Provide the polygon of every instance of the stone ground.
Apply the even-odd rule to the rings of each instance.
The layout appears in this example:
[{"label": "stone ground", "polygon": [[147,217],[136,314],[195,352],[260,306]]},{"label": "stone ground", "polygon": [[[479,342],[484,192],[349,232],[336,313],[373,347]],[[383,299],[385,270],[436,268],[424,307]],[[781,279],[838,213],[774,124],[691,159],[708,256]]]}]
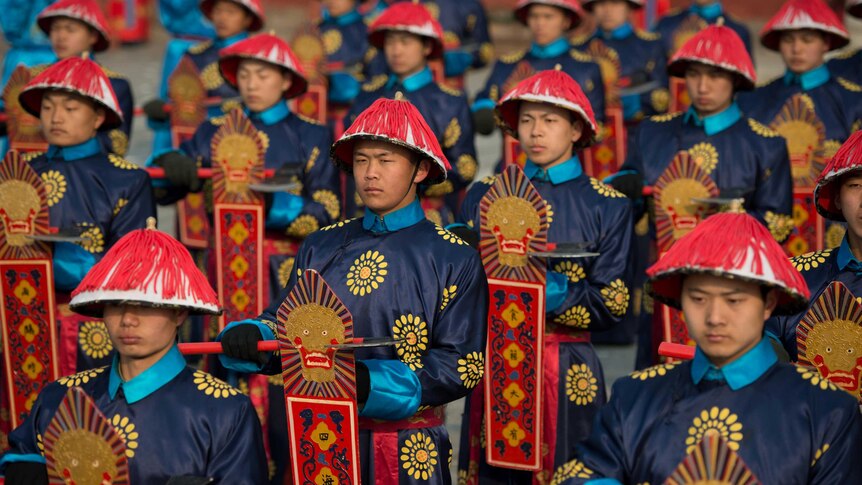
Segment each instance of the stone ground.
[{"label": "stone ground", "polygon": [[[146,44],[112,49],[99,57],[100,62],[110,68],[126,75],[132,82],[137,105],[141,105],[157,94],[164,45],[169,37],[157,22],[153,27],[150,41]],[[633,371],[635,355],[635,345],[625,346],[603,346],[596,349],[602,362],[609,389],[614,380]],[[491,18],[498,21],[492,25],[492,35],[497,42],[499,52],[505,54],[527,44],[527,34],[521,26],[510,21],[507,12],[492,12]],[[308,8],[272,5],[267,7],[268,28],[274,29],[277,34],[287,37],[308,20]],[[476,143],[479,156],[480,168],[477,179],[492,173],[494,165],[501,155],[501,141],[498,135],[487,137],[477,137]],[[150,154],[152,137],[142,116],[134,120],[133,136],[128,157],[133,162],[143,164]],[[760,82],[768,80],[784,72],[779,55],[763,49],[758,43],[755,47],[755,61]],[[447,422],[457,458],[463,400],[449,405]],[[471,95],[480,89],[489,73],[488,69],[473,71],[468,77],[467,90]],[[172,208],[159,208],[160,227],[166,230],[174,227],[175,213]],[[858,47],[862,40],[862,22],[851,18],[846,21]],[[764,24],[763,19],[749,22],[750,32],[757,33]],[[0,55],[5,52],[6,46],[1,46]],[[452,466],[454,475],[456,463],[456,459]]]}]

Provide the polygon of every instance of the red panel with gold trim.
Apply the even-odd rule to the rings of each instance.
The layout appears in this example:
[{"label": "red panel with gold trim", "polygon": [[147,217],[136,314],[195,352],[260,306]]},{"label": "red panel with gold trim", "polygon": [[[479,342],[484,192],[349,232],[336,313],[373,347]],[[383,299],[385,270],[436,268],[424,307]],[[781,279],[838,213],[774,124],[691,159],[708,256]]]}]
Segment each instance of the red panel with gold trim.
[{"label": "red panel with gold trim", "polygon": [[9,149],[21,152],[41,152],[47,150],[47,142],[42,134],[40,120],[26,112],[20,104],[18,97],[21,91],[33,77],[29,68],[20,64],[12,73],[3,92],[3,98],[6,112],[8,116],[7,125],[9,145]]},{"label": "red panel with gold trim", "polygon": [[519,141],[510,135],[504,134],[504,151],[503,155],[504,163],[504,168],[510,166],[516,166],[523,169],[526,163],[527,157],[521,146]]},{"label": "red panel with gold trim", "polygon": [[298,279],[296,284],[277,312],[283,378],[294,484],[299,485],[319,483],[360,484],[358,433],[358,414],[356,404],[355,365],[352,351],[337,351],[330,345],[348,343],[353,337],[353,322],[350,312],[316,271],[306,270]]},{"label": "red panel with gold trim", "polygon": [[488,280],[491,298],[488,314],[488,334],[485,389],[486,449],[488,463],[499,467],[540,471],[542,464],[542,407],[541,403],[543,343],[545,323],[545,294],[546,262],[529,254],[546,248],[548,226],[547,205],[519,167],[508,166],[480,201],[480,251]]},{"label": "red panel with gold trim", "polygon": [[669,101],[668,113],[674,113],[686,111],[690,105],[691,101],[684,80],[680,78],[671,77],[669,81],[670,103]]},{"label": "red panel with gold trim", "polygon": [[784,243],[784,247],[791,256],[796,256],[824,248],[825,228],[824,220],[816,211],[813,194],[813,188],[793,188],[793,221],[796,229]]},{"label": "red panel with gold trim", "polygon": [[590,176],[602,180],[611,175],[618,172],[620,167],[625,160],[626,142],[626,131],[622,109],[617,107],[606,109],[606,123],[601,126],[601,133],[600,140],[590,148],[584,151],[584,171]]},{"label": "red panel with gold trim", "polygon": [[291,42],[291,47],[296,55],[309,83],[307,92],[291,100],[291,107],[294,112],[317,121],[323,124],[327,123],[327,99],[326,50],[319,31],[314,25],[305,28],[295,35]]}]

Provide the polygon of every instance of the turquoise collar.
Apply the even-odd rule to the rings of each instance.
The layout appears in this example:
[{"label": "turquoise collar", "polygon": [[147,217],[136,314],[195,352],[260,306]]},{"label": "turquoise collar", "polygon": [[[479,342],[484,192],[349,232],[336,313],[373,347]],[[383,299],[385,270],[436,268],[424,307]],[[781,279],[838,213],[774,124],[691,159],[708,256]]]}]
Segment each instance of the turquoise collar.
[{"label": "turquoise collar", "polygon": [[390,75],[389,79],[387,82],[386,89],[390,90],[397,85],[400,85],[406,92],[414,92],[434,82],[431,70],[427,66],[420,71],[408,77],[401,81],[394,75]]},{"label": "turquoise collar", "polygon": [[862,267],[862,263],[854,257],[849,247],[847,236],[845,235],[838,250],[836,261],[840,270],[844,270],[847,266],[853,264],[855,268],[853,269]]},{"label": "turquoise collar", "polygon": [[524,168],[524,173],[529,179],[549,182],[556,185],[573,180],[582,174],[582,167],[579,159],[576,155],[560,164],[552,167],[546,170],[538,166],[528,159]]},{"label": "turquoise collar", "polygon": [[715,2],[710,4],[701,6],[700,5],[692,4],[689,8],[690,13],[697,15],[708,22],[712,23],[723,14],[723,9],[720,2]]},{"label": "turquoise collar", "polygon": [[534,57],[541,59],[547,59],[557,57],[570,50],[571,46],[569,42],[564,36],[544,46],[533,43],[530,49],[530,54]]},{"label": "turquoise collar", "polygon": [[331,16],[331,15],[327,9],[323,8],[322,11],[322,23],[333,23],[338,26],[346,26],[362,20],[361,14],[355,9],[343,15],[336,17]]},{"label": "turquoise collar", "polygon": [[798,74],[786,70],[783,80],[785,85],[800,85],[804,91],[807,91],[818,87],[826,83],[830,80],[831,76],[830,71],[825,63],[820,66],[804,73]]},{"label": "turquoise collar", "polygon": [[763,337],[756,346],[732,362],[719,369],[713,365],[701,350],[697,348],[691,367],[691,376],[694,383],[698,384],[703,380],[725,380],[730,388],[736,391],[753,383],[778,361],[777,357],[767,337]]},{"label": "turquoise collar", "polygon": [[413,225],[426,218],[418,198],[408,205],[385,216],[379,216],[369,209],[365,208],[365,213],[363,219],[363,229],[377,234],[381,233],[394,232]]},{"label": "turquoise collar", "polygon": [[238,42],[249,38],[249,32],[243,32],[227,38],[216,38],[214,42],[214,46],[218,49],[228,47]]},{"label": "turquoise collar", "polygon": [[93,137],[85,142],[76,145],[61,147],[54,145],[49,145],[47,152],[47,159],[53,159],[61,158],[66,161],[76,160],[92,156],[102,152],[102,148],[101,144],[97,138]]},{"label": "turquoise collar", "polygon": [[290,116],[291,112],[284,101],[281,100],[271,107],[261,112],[251,112],[247,107],[243,110],[251,120],[259,120],[265,125],[269,126],[280,122]]},{"label": "turquoise collar", "polygon": [[725,130],[741,119],[742,114],[736,102],[733,102],[728,108],[718,113],[702,118],[698,115],[693,106],[690,106],[683,117],[683,121],[697,127],[702,127],[707,136],[712,136]]},{"label": "turquoise collar", "polygon": [[598,29],[596,36],[600,37],[606,40],[622,40],[627,38],[633,34],[634,32],[633,26],[628,22],[627,22],[622,25],[611,31],[605,31],[601,29]]},{"label": "turquoise collar", "polygon": [[388,6],[385,0],[380,0],[366,13],[365,18],[368,19],[374,19],[382,13]]},{"label": "turquoise collar", "polygon": [[108,385],[109,396],[113,400],[116,396],[118,391],[121,386],[127,403],[132,404],[145,398],[156,391],[175,378],[186,367],[186,361],[175,344],[169,351],[158,361],[149,368],[129,381],[123,381],[119,374],[118,368],[119,364],[119,356],[115,355],[111,368]]}]

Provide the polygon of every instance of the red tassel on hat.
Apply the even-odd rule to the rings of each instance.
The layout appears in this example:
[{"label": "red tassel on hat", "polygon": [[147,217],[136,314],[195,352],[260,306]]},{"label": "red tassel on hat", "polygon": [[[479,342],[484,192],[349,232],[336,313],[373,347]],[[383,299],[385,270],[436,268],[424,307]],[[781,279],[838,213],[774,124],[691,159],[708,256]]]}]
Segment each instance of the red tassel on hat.
[{"label": "red tassel on hat", "polygon": [[776,314],[792,314],[806,307],[810,294],[806,282],[787,257],[783,250],[763,224],[749,214],[728,212],[714,215],[699,224],[694,230],[677,241],[647,272],[651,282],[653,297],[679,309],[683,277],[690,274],[709,274],[732,279],[738,279],[771,286],[781,290]]},{"label": "red tassel on hat", "polygon": [[723,18],[719,18],[717,24],[709,26],[693,36],[681,46],[668,63],[667,71],[672,76],[684,78],[686,69],[690,63],[699,63],[717,67],[737,75],[744,81],[740,89],[749,90],[754,89],[756,82],[756,75],[752,60],[742,40],[734,30],[724,25]]},{"label": "red tassel on hat", "polygon": [[99,5],[93,0],[60,0],[41,11],[37,17],[37,25],[46,35],[50,34],[51,25],[57,18],[71,18],[82,22],[94,29],[98,34],[98,40],[92,49],[95,53],[107,50],[110,45],[110,31],[108,22]]},{"label": "red tassel on hat", "polygon": [[434,59],[442,57],[443,53],[443,30],[440,24],[422,4],[410,2],[403,2],[394,4],[386,8],[380,16],[373,22],[368,31],[368,37],[371,44],[378,49],[384,49],[385,33],[389,31],[398,31],[411,33],[431,40],[433,45],[432,50],[428,57]]},{"label": "red tassel on hat", "polygon": [[283,95],[286,100],[301,95],[307,90],[308,82],[299,61],[289,44],[272,33],[266,33],[257,35],[234,44],[219,51],[219,68],[225,80],[232,86],[237,87],[237,73],[240,62],[244,59],[250,59],[265,62],[290,71],[293,76],[291,86]]},{"label": "red tassel on hat", "polygon": [[[264,10],[260,0],[229,0],[229,1],[245,8],[248,12],[252,14],[253,19],[248,31],[251,32],[256,32],[262,29],[265,22]],[[199,7],[201,11],[207,19],[211,20],[212,10],[218,0],[201,0]]]},{"label": "red tassel on hat", "polygon": [[814,193],[817,211],[825,218],[842,222],[846,221],[845,217],[835,203],[835,198],[839,192],[842,176],[850,172],[862,170],[862,129],[852,134],[839,149],[823,170],[818,178]]},{"label": "red tassel on hat", "polygon": [[527,25],[527,19],[530,7],[534,5],[544,5],[556,7],[565,11],[570,16],[571,24],[570,30],[576,28],[581,22],[585,16],[583,9],[578,0],[519,0],[514,11],[515,16],[522,24]]},{"label": "red tassel on hat", "polygon": [[100,317],[104,304],[111,302],[127,302],[162,307],[189,309],[192,313],[209,314],[219,314],[219,306],[216,294],[204,275],[196,266],[187,249],[171,236],[155,229],[155,219],[149,218],[147,229],[132,231],[119,240],[87,274],[72,294],[70,307],[77,312]]},{"label": "red tassel on hat", "polygon": [[845,46],[849,43],[849,34],[842,22],[831,8],[821,0],[788,0],[763,28],[760,35],[762,45],[778,52],[781,34],[786,31],[809,29],[819,31],[826,34],[831,51]]}]

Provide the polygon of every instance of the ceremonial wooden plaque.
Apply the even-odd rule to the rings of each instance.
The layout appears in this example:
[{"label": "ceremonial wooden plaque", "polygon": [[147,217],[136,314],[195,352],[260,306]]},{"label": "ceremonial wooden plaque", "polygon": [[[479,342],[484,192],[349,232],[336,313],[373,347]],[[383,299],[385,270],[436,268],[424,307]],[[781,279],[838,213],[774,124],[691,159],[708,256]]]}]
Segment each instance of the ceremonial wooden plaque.
[{"label": "ceremonial wooden plaque", "polygon": [[623,113],[621,107],[611,107],[606,110],[606,123],[600,126],[601,132],[596,143],[583,151],[583,160],[584,170],[587,175],[601,180],[619,171],[619,167],[624,163],[626,150],[626,132]]},{"label": "ceremonial wooden plaque", "polygon": [[49,217],[45,188],[41,179],[16,151],[10,151],[0,166],[0,219],[3,229],[0,233],[0,299],[3,303],[0,310],[6,391],[9,398],[8,406],[12,428],[17,427],[28,414],[38,394],[46,384],[58,378],[57,334],[51,253],[48,244],[28,239],[29,235],[44,235],[49,233]]},{"label": "ceremonial wooden plaque", "polygon": [[549,224],[546,204],[519,167],[508,166],[480,201],[480,251],[488,280],[490,299],[488,315],[488,340],[486,354],[485,383],[486,457],[489,464],[506,468],[539,471],[542,463],[542,367],[545,320],[545,296],[546,262],[530,253],[545,250]]},{"label": "ceremonial wooden plaque", "polygon": [[316,26],[303,28],[291,41],[291,46],[299,61],[308,81],[308,90],[303,94],[291,100],[293,112],[315,120],[324,125],[327,121],[328,105],[327,89],[326,52],[323,40]]},{"label": "ceremonial wooden plaque", "polygon": [[705,434],[701,441],[690,447],[687,455],[665,482],[665,485],[685,485],[694,484],[717,485],[761,485],[758,480],[739,455],[728,445],[728,441],[722,437],[720,432],[713,430]]},{"label": "ceremonial wooden plaque", "polygon": [[29,68],[20,64],[13,72],[3,91],[3,98],[8,119],[7,126],[9,145],[9,149],[21,152],[46,152],[48,144],[42,133],[40,120],[24,110],[19,101],[18,96],[22,90],[33,77]]},{"label": "ceremonial wooden plaque", "polygon": [[249,188],[250,184],[260,183],[263,179],[265,148],[257,130],[241,110],[235,110],[227,114],[224,123],[215,134],[211,142],[211,149],[213,168],[213,186],[216,264],[219,300],[224,310],[219,319],[219,330],[223,329],[227,322],[242,320],[255,317],[263,311],[265,302],[264,243],[264,207],[262,197]]},{"label": "ceremonial wooden plaque", "polygon": [[305,270],[277,312],[282,369],[294,485],[335,483],[345,485],[360,484],[358,432],[358,414],[356,400],[355,365],[352,351],[336,350],[330,346],[349,342],[353,337],[353,320],[349,311],[326,283],[320,274],[313,270]]}]

